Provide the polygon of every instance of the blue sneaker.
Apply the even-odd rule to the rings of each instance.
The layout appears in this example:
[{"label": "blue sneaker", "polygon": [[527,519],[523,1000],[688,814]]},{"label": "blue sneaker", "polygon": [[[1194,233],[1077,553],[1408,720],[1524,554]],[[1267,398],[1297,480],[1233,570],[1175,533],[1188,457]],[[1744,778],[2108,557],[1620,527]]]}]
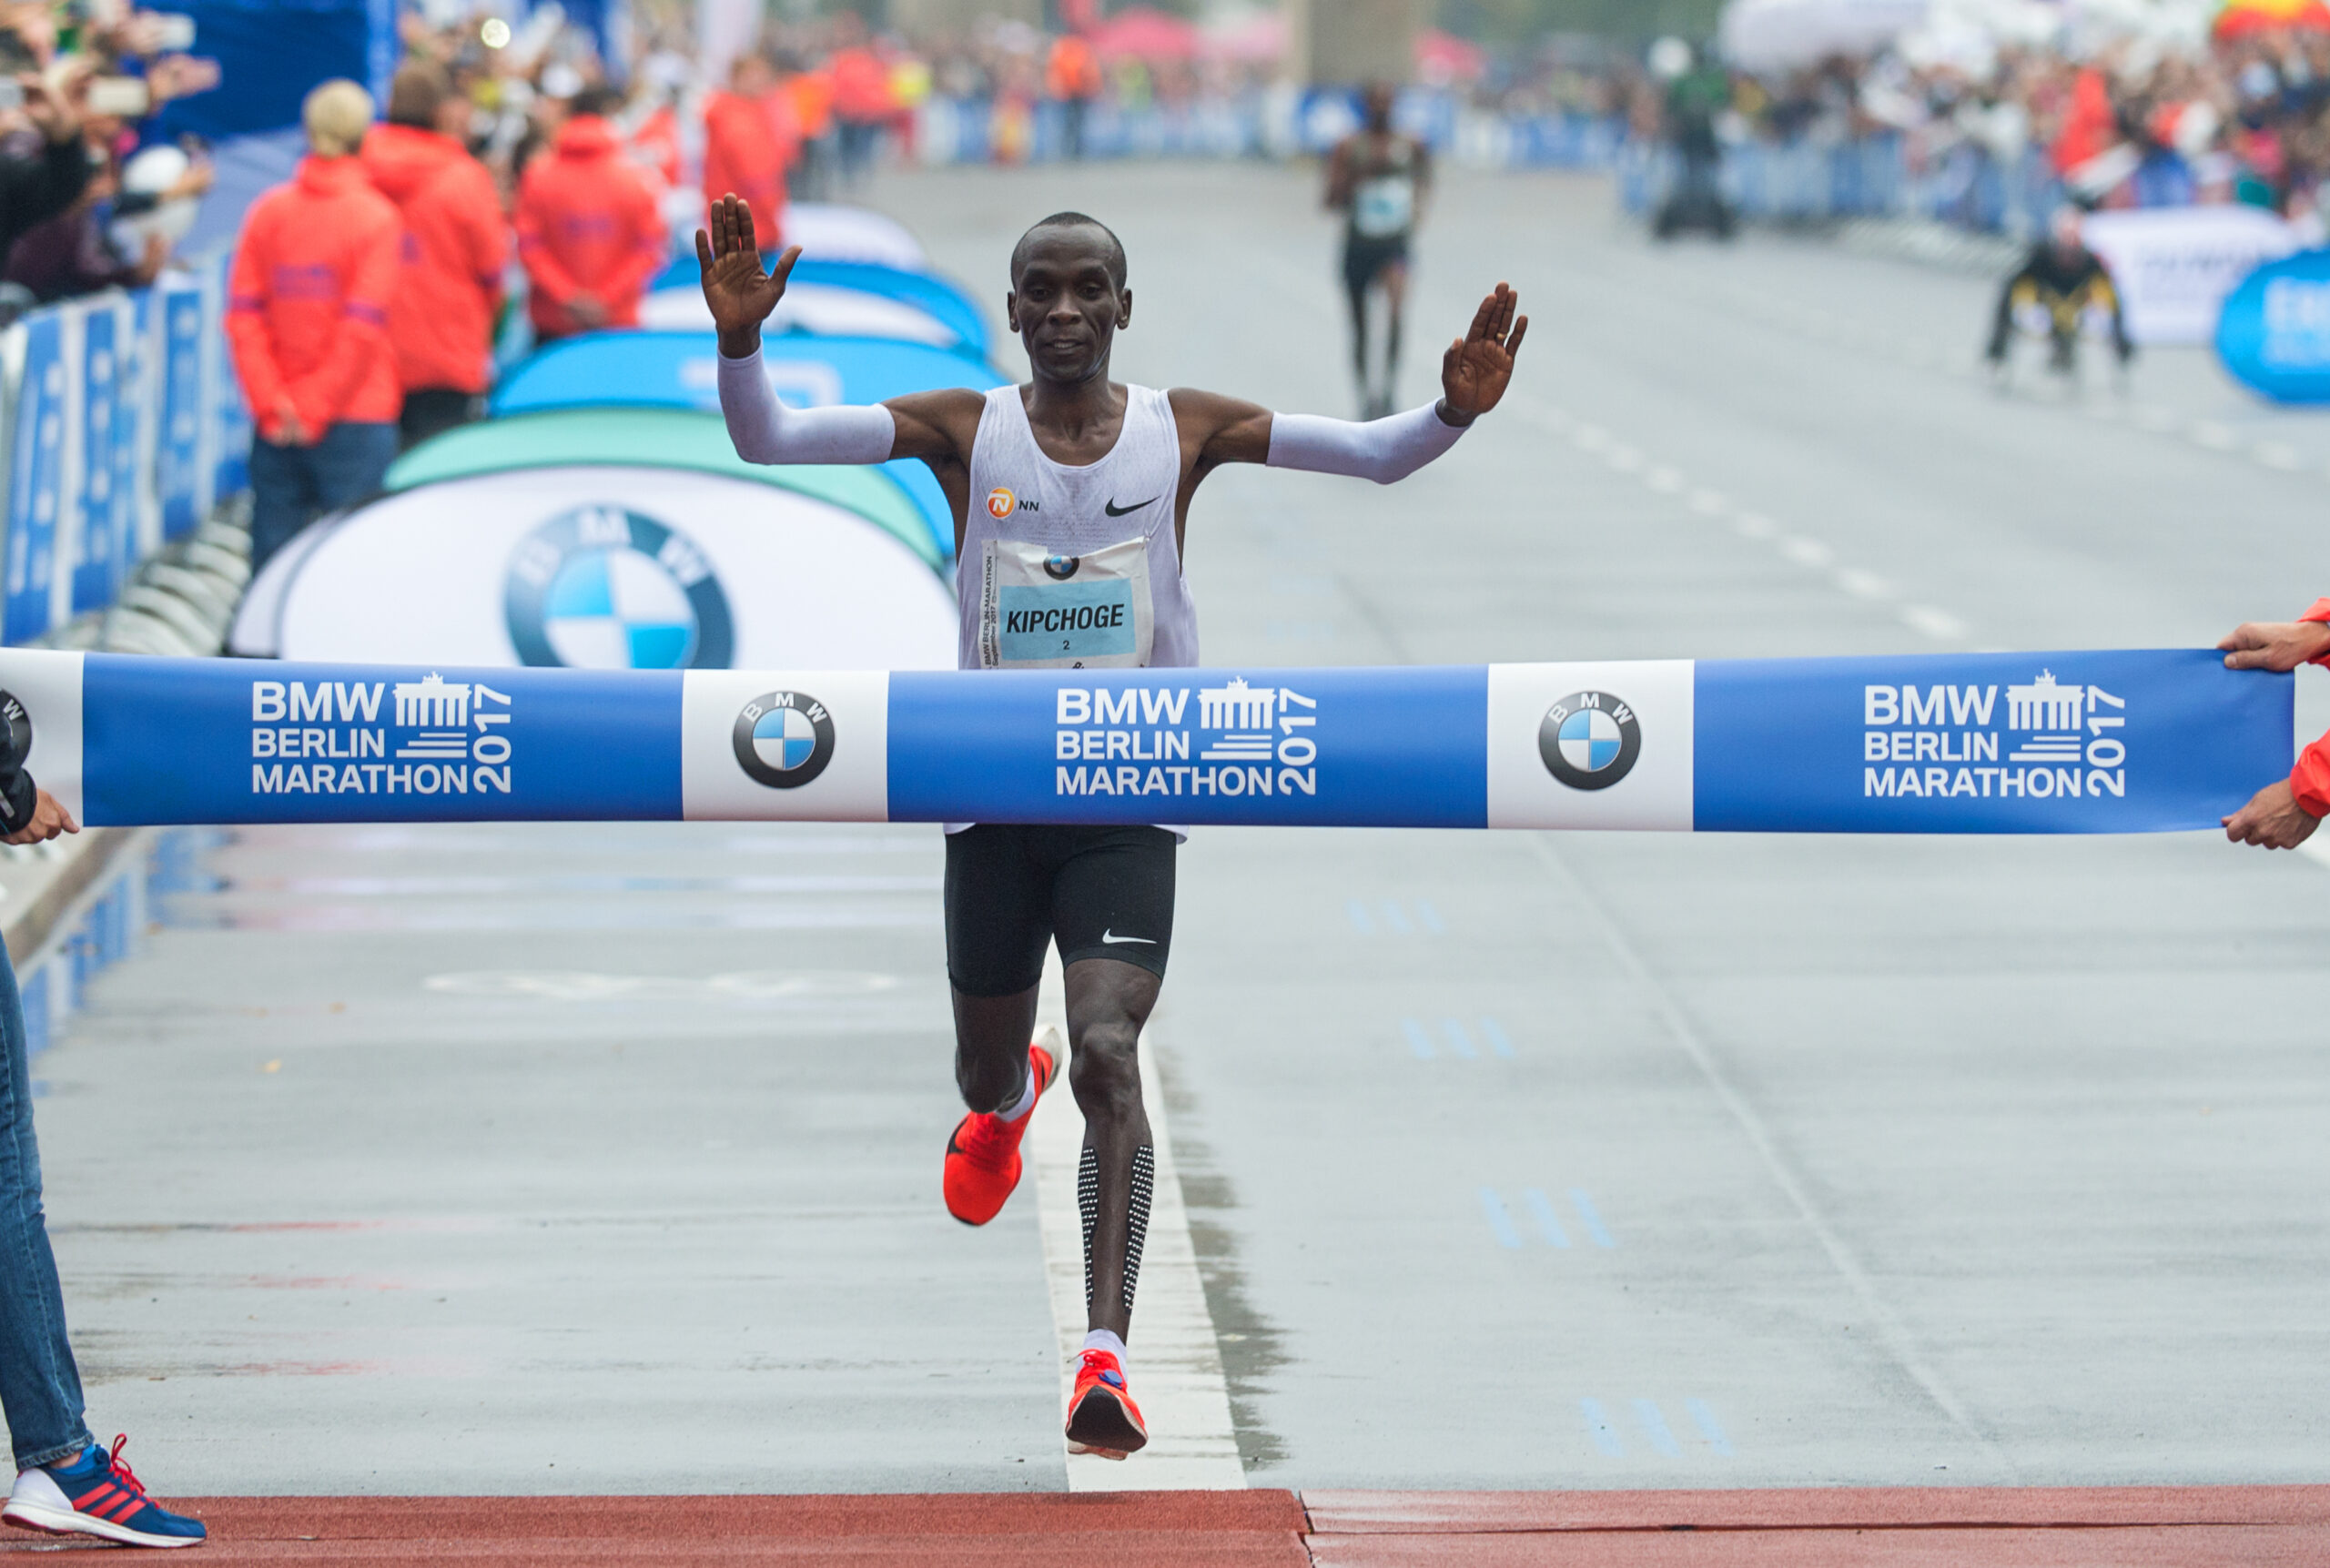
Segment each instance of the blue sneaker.
[{"label": "blue sneaker", "polygon": [[117,1436],[110,1452],[93,1445],[71,1462],[21,1471],[0,1516],[7,1524],[57,1534],[86,1534],[130,1545],[167,1548],[198,1545],[207,1538],[207,1528],[197,1520],[171,1513],[151,1500],[128,1466],[118,1460],[127,1435]]}]

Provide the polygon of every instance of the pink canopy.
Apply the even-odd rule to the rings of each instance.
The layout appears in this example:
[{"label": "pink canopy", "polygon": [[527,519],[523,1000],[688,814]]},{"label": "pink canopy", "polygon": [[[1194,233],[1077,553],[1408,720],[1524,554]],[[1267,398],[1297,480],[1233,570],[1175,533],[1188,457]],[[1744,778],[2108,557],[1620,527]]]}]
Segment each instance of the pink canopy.
[{"label": "pink canopy", "polygon": [[1214,59],[1257,64],[1278,60],[1284,56],[1287,46],[1287,27],[1282,12],[1260,13],[1224,26],[1205,28],[1202,39],[1206,54]]},{"label": "pink canopy", "polygon": [[1144,6],[1133,5],[1110,15],[1087,35],[1096,53],[1109,58],[1131,57],[1148,61],[1189,61],[1199,56],[1201,38],[1199,29],[1188,20]]},{"label": "pink canopy", "polygon": [[1475,45],[1436,29],[1425,29],[1418,33],[1414,44],[1414,58],[1419,76],[1430,85],[1475,81],[1484,74],[1487,63],[1485,52]]}]

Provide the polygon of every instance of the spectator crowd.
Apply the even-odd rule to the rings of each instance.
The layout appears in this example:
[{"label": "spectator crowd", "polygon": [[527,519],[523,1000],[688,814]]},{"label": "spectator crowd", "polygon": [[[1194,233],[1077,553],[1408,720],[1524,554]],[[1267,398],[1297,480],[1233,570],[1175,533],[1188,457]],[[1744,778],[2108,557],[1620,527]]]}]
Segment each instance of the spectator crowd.
[{"label": "spectator crowd", "polygon": [[[1976,228],[2035,228],[2056,199],[2104,208],[2242,202],[2274,209],[2320,233],[2330,173],[2330,30],[2259,24],[2198,39],[2137,33],[2040,39],[1960,39],[1942,49],[1915,35],[1869,58],[1833,57],[1788,71],[1732,72],[1729,110],[1720,128],[1732,149],[1827,153],[1840,177],[1830,203],[1842,210],[1908,207]],[[1656,135],[1665,108],[1657,84],[1637,80],[1626,99],[1636,138]],[[1872,151],[1888,157],[1902,187],[1867,175]]]},{"label": "spectator crowd", "polygon": [[40,0],[11,0],[0,5],[0,319],[41,303],[156,278],[193,219],[196,202],[211,183],[211,168],[199,146],[173,143],[159,132],[157,116],[168,101],[218,86],[217,64],[186,52],[192,40],[186,18],[97,3],[67,14]]}]

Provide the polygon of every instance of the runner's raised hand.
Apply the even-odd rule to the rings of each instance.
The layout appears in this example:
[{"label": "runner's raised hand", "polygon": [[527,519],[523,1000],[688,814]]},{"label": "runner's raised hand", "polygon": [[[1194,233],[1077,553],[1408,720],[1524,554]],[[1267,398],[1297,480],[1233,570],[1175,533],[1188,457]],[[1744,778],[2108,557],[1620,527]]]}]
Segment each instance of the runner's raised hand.
[{"label": "runner's raised hand", "polygon": [[720,337],[722,354],[733,359],[745,358],[758,349],[761,326],[784,295],[785,282],[801,253],[797,246],[782,253],[772,270],[764,272],[756,245],[754,222],[747,204],[730,193],[709,210],[710,231],[699,228],[696,242],[704,294]]},{"label": "runner's raised hand", "polygon": [[1502,281],[1481,304],[1464,338],[1453,341],[1444,357],[1442,412],[1454,423],[1465,423],[1495,407],[1508,386],[1516,356],[1528,324],[1526,316],[1516,318],[1517,294]]}]

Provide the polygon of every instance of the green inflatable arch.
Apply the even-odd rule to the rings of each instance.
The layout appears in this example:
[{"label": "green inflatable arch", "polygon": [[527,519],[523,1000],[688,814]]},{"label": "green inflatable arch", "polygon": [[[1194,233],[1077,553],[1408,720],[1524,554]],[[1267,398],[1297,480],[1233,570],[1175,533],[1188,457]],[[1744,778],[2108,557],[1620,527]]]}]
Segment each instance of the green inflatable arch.
[{"label": "green inflatable arch", "polygon": [[505,417],[459,427],[417,447],[398,460],[387,473],[386,489],[394,491],[439,481],[525,469],[603,465],[675,469],[712,473],[791,491],[850,511],[895,537],[937,572],[943,564],[922,512],[898,485],[875,469],[836,466],[765,466],[747,463],[735,454],[720,415],[687,410],[624,407],[562,410]]}]

